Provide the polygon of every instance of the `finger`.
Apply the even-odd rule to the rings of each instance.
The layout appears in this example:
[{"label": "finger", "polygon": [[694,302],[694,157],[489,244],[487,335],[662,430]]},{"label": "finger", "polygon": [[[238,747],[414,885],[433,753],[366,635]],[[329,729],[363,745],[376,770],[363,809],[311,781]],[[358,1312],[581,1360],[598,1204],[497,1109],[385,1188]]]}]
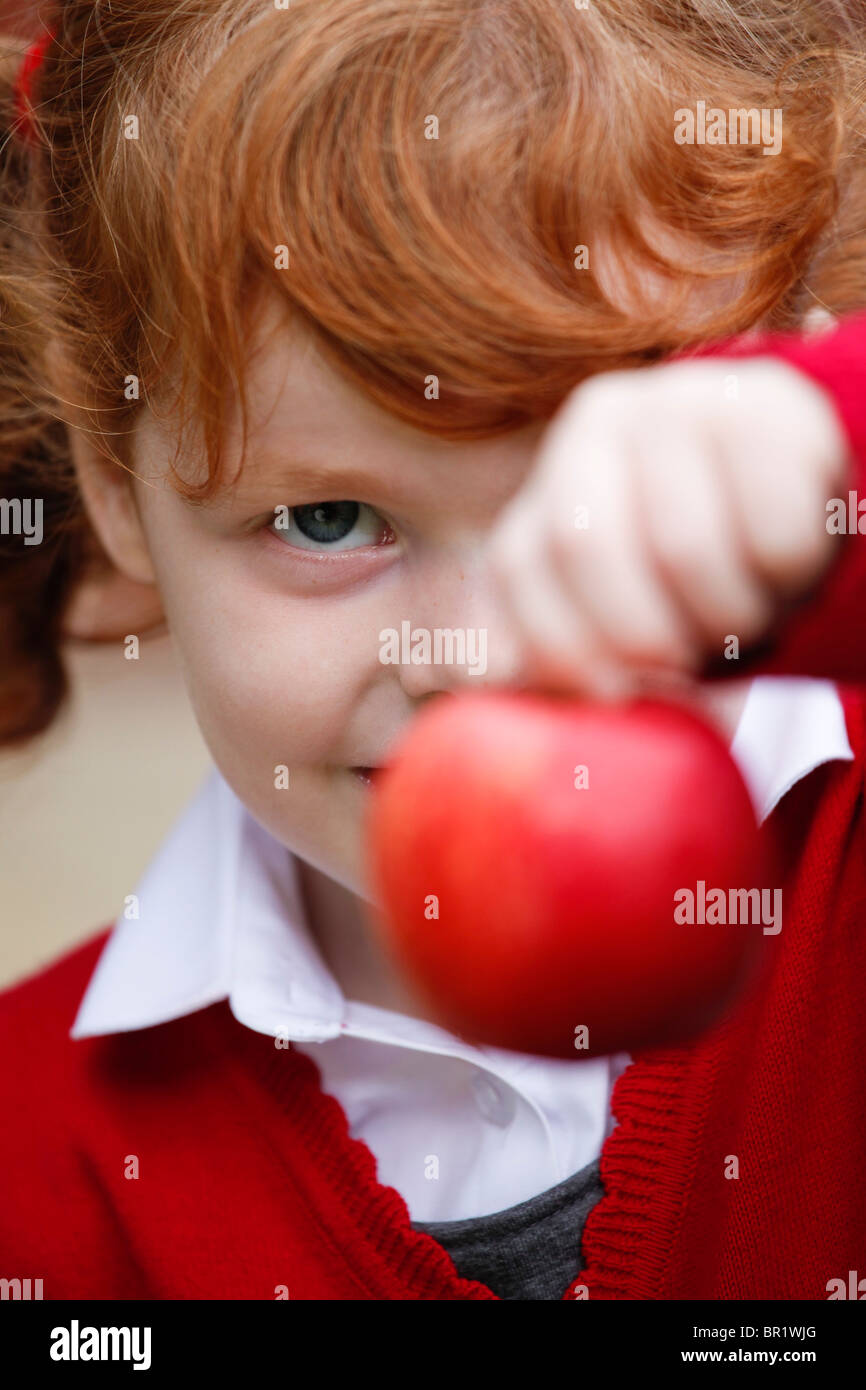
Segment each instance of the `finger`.
[{"label": "finger", "polygon": [[757,638],[771,622],[774,610],[772,598],[753,571],[749,559],[743,551],[738,518],[721,473],[714,443],[696,437],[672,439],[663,452],[657,448],[644,462],[639,480],[642,537],[640,543],[650,556],[652,564],[703,643],[713,652],[732,632],[747,644]]},{"label": "finger", "polygon": [[758,579],[776,594],[790,596],[806,590],[829,564],[834,552],[833,537],[828,533],[825,490],[820,476],[803,462],[802,450],[780,447],[781,441],[769,432],[758,433],[751,452],[730,448],[724,461],[731,507],[742,536],[744,556]]},{"label": "finger", "polygon": [[528,684],[541,684],[605,698],[615,698],[629,690],[628,676],[604,649],[589,625],[565,595],[549,570],[542,548],[528,542],[523,534],[520,540],[510,540],[508,531],[502,530],[490,552],[491,569],[520,643],[519,679]]},{"label": "finger", "polygon": [[637,464],[620,449],[612,448],[608,439],[597,441],[583,439],[575,482],[586,510],[580,514],[586,525],[581,529],[567,528],[568,508],[560,508],[550,519],[550,563],[569,598],[590,623],[598,643],[611,651],[619,661],[637,668],[691,669],[698,659],[699,648],[692,631],[651,564],[651,558],[642,542],[636,485]]}]

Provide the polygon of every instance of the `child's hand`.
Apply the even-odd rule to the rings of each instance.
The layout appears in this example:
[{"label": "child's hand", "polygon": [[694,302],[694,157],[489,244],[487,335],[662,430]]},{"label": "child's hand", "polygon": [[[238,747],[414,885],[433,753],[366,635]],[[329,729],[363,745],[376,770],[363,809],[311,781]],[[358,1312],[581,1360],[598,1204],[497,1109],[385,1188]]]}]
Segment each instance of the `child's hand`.
[{"label": "child's hand", "polygon": [[782,601],[810,588],[834,556],[834,537],[828,534],[826,502],[846,487],[849,451],[830,399],[803,374],[770,357],[681,362],[591,378],[570,394],[544,434],[533,472],[497,520],[490,538],[489,563],[523,647],[523,672],[526,677],[598,697],[634,693],[646,682],[696,672],[735,634],[743,651],[772,625]]}]

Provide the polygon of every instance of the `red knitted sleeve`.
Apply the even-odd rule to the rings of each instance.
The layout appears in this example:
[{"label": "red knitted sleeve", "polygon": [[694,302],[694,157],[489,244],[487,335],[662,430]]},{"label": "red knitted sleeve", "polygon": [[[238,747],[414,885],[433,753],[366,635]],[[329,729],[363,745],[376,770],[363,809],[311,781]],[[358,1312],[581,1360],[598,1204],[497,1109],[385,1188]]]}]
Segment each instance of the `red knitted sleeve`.
[{"label": "red knitted sleeve", "polygon": [[[845,514],[854,518],[854,527],[839,537],[839,554],[816,590],[784,616],[762,647],[737,663],[719,662],[707,673],[737,675],[776,674],[805,675],[847,682],[866,682],[866,314],[857,314],[828,331],[808,336],[770,335],[718,344],[697,354],[749,358],[771,355],[785,360],[825,390],[834,405],[849,442],[851,457],[851,476],[839,503]],[[857,508],[863,500],[862,519]]]}]

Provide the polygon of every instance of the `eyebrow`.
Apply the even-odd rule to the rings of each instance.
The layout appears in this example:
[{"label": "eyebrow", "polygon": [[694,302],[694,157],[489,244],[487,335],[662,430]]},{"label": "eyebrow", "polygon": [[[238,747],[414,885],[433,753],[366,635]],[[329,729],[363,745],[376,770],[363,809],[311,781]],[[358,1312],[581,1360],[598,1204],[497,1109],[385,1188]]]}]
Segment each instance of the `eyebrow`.
[{"label": "eyebrow", "polygon": [[[316,461],[275,455],[272,450],[257,451],[252,445],[249,451],[250,460],[257,460],[274,480],[274,489],[284,488],[306,493],[319,500],[329,493],[337,500],[350,500],[375,486],[380,493],[390,490],[389,482],[361,468],[329,467]],[[243,486],[245,469],[241,474],[239,486]]]}]

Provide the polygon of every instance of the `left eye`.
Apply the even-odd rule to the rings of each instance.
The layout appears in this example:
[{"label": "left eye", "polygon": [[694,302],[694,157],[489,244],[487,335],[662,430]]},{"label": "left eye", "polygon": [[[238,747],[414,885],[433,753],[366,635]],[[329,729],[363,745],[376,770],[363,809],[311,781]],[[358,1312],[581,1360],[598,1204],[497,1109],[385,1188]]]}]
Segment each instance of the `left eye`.
[{"label": "left eye", "polygon": [[321,546],[331,550],[346,550],[381,543],[388,529],[382,518],[368,505],[349,500],[310,504],[288,509],[278,508],[276,518],[271,527],[275,534],[288,545],[305,550],[318,550]]}]

